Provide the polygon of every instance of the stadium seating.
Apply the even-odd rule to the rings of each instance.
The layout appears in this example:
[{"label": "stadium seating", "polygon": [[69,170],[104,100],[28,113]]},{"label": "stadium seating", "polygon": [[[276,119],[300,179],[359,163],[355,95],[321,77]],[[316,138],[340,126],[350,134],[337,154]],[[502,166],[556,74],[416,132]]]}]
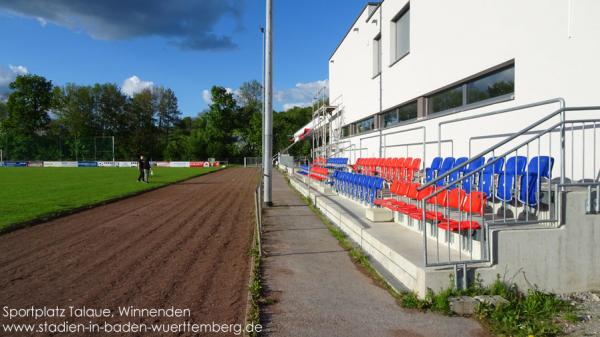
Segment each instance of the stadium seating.
[{"label": "stadium seating", "polygon": [[[533,157],[527,164],[527,157],[520,156],[500,158],[491,165],[484,167],[487,159],[482,157],[474,159],[467,166],[463,165],[468,161],[468,157],[435,157],[427,168],[420,174],[421,158],[360,158],[352,168],[362,173],[338,172],[334,175],[334,188],[341,194],[357,200],[403,214],[415,220],[426,220],[445,230],[457,232],[474,231],[483,227],[481,223],[486,204],[492,196],[504,202],[517,201],[531,207],[538,206],[542,179],[550,179],[555,158],[544,156]],[[459,169],[432,186],[419,190],[421,183],[429,182],[453,168]],[[384,185],[389,186],[389,198],[377,197],[379,191],[383,190]],[[428,196],[434,193],[439,188],[447,189],[426,200]],[[495,158],[488,158],[488,164]],[[422,205],[427,206],[423,213]],[[472,173],[468,178],[463,176]]]},{"label": "stadium seating", "polygon": [[498,184],[496,192],[496,197],[500,200],[504,202],[509,202],[513,201],[514,191],[517,185],[518,180],[522,177],[525,171],[525,167],[527,164],[527,157],[523,156],[515,156],[510,158],[506,161],[505,170],[499,176],[498,180]]},{"label": "stadium seating", "polygon": [[472,182],[478,182],[480,178],[481,174],[480,170],[483,166],[485,162],[485,158],[479,157],[467,165],[465,172],[465,175],[472,172],[476,172],[472,175],[464,178],[462,182],[462,189],[468,193],[473,191],[475,187]]},{"label": "stadium seating", "polygon": [[348,158],[328,158],[325,167],[332,169],[345,169],[348,164]]},{"label": "stadium seating", "polygon": [[334,186],[336,191],[353,199],[369,204],[373,204],[377,196],[377,194],[383,187],[383,178],[348,172],[339,172],[335,175]]},{"label": "stadium seating", "polygon": [[550,179],[552,170],[554,163],[554,158],[546,156],[541,156],[532,158],[527,168],[527,172],[521,180],[519,199],[523,204],[534,207],[538,205],[539,201],[539,197],[541,194],[540,187],[542,178]]},{"label": "stadium seating", "polygon": [[[487,195],[492,195],[492,191],[494,186],[495,177],[503,172],[504,161],[505,162],[504,158],[500,158],[493,164],[485,167],[480,178],[479,186],[478,190],[485,193]],[[493,157],[488,159],[487,163],[492,162],[495,158]]]},{"label": "stadium seating", "polygon": [[458,168],[458,170],[450,174],[448,178],[451,187],[450,188],[452,189],[457,187],[456,183],[453,183],[460,179],[466,171],[466,167],[464,166],[460,167],[469,159],[466,157],[460,157],[456,159],[454,163],[453,168]]},{"label": "stadium seating", "polygon": [[460,214],[459,220],[453,219],[446,219],[439,222],[438,227],[445,230],[452,231],[465,231],[469,230],[474,231],[482,228],[479,222],[473,219],[473,215],[482,217],[484,213],[484,209],[486,197],[486,193],[474,191],[468,194],[464,193],[461,189],[456,189],[452,191],[461,191],[456,194],[457,198],[453,201],[460,204],[459,209],[461,213]]},{"label": "stadium seating", "polygon": [[439,157],[435,157],[432,161],[430,167],[426,168],[425,173],[425,182],[429,182],[436,178],[437,176],[438,170],[440,169],[443,159],[444,158]]}]

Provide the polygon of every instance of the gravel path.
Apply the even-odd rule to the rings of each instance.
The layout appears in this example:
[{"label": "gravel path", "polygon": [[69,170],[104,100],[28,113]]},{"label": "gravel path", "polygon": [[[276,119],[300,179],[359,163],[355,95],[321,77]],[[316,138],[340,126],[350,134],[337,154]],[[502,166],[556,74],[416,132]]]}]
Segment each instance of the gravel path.
[{"label": "gravel path", "polygon": [[487,332],[474,320],[402,309],[385,290],[375,285],[370,278],[357,269],[347,254],[330,234],[324,225],[298,197],[279,172],[274,172],[273,197],[276,206],[264,211],[264,277],[268,297],[276,302],[265,308],[266,336],[376,336],[381,337],[388,336],[403,337],[426,336],[438,337],[451,336],[488,336]]}]

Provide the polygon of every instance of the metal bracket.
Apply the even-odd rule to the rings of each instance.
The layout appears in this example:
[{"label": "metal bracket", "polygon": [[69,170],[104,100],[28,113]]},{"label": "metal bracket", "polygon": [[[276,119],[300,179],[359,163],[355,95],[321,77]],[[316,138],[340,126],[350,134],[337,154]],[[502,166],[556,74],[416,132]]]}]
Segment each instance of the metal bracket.
[{"label": "metal bracket", "polygon": [[592,185],[587,185],[587,197],[585,207],[585,214],[600,214],[600,184],[595,185],[595,192]]}]

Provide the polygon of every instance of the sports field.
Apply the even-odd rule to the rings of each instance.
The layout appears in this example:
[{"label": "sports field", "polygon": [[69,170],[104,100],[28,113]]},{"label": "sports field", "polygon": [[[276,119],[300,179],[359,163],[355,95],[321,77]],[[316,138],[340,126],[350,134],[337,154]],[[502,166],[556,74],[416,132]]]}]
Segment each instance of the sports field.
[{"label": "sports field", "polygon": [[136,168],[0,168],[0,232],[5,231],[12,225],[50,216],[59,213],[85,206],[151,189],[216,170],[219,168],[154,168],[149,184],[136,182],[138,172]]},{"label": "sports field", "polygon": [[[259,170],[247,168],[229,168],[219,172],[198,177],[159,189],[5,234],[0,236],[0,301],[6,308],[70,308],[79,308],[110,310],[114,315],[98,317],[95,313],[68,317],[52,316],[38,320],[26,315],[10,320],[5,317],[0,319],[4,326],[32,326],[47,322],[55,326],[63,323],[105,326],[106,323],[126,329],[128,324],[135,324],[142,333],[95,333],[90,330],[69,334],[64,333],[8,334],[0,323],[0,336],[199,336],[187,330],[171,331],[156,330],[186,323],[195,324],[243,324],[248,296],[248,280],[250,273],[249,253],[254,229],[254,193],[259,181]],[[139,309],[176,309],[189,311],[185,316],[136,314],[120,313],[121,309],[131,307]],[[202,333],[201,336],[233,336],[225,333]],[[157,170],[159,176],[178,169]],[[182,174],[195,171],[183,169]]]}]

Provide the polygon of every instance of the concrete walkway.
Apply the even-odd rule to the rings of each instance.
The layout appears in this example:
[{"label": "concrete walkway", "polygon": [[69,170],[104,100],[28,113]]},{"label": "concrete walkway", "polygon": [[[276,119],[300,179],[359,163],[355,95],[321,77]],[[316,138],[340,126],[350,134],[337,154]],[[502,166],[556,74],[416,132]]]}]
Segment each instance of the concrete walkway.
[{"label": "concrete walkway", "polygon": [[386,291],[374,284],[370,278],[357,269],[347,254],[330,234],[325,226],[300,199],[298,194],[289,187],[281,173],[274,171],[273,188],[274,207],[265,210],[263,217],[264,225],[264,278],[267,295],[276,302],[265,307],[266,336],[344,336],[392,336],[397,337],[432,336],[488,336],[487,332],[474,320],[402,309]]}]

